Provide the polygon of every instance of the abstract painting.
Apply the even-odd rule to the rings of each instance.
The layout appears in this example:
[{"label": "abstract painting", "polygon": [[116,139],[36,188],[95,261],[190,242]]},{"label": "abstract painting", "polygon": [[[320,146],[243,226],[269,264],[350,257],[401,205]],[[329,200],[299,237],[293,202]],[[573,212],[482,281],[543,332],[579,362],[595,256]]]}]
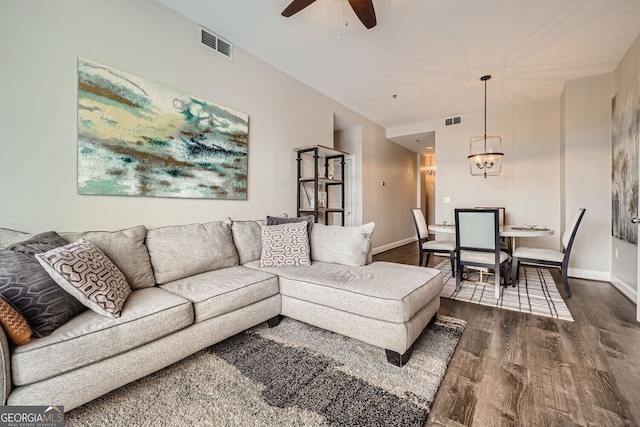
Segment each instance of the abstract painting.
[{"label": "abstract painting", "polygon": [[78,194],[226,199],[245,200],[247,196],[248,152],[248,115],[204,100],[142,78],[84,58],[78,58]]},{"label": "abstract painting", "polygon": [[638,243],[638,230],[637,225],[632,223],[631,219],[638,216],[639,160],[638,156],[640,115],[640,73],[628,82],[624,90],[614,96],[612,100],[612,236],[634,244]]}]

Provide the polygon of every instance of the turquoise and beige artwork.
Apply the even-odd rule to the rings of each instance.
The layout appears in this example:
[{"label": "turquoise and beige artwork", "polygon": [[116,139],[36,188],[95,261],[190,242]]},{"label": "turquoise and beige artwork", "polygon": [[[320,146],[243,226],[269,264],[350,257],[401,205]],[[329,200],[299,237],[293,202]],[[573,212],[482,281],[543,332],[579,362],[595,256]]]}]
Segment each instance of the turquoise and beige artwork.
[{"label": "turquoise and beige artwork", "polygon": [[638,73],[625,84],[623,90],[614,96],[612,102],[612,236],[633,244],[638,244],[638,226],[632,222],[632,218],[638,217],[639,177],[640,164],[638,159],[640,142],[640,73]]},{"label": "turquoise and beige artwork", "polygon": [[84,58],[78,58],[78,194],[137,196],[231,199],[242,200],[247,199],[248,149],[248,115],[212,103],[142,78]]}]

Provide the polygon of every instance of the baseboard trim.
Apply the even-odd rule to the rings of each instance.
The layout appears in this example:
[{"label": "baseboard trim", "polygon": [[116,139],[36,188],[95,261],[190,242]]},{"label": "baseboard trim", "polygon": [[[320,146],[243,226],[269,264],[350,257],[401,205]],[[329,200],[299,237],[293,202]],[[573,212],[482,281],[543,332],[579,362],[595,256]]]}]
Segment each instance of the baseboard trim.
[{"label": "baseboard trim", "polygon": [[611,273],[611,281],[610,279],[611,284],[630,300],[633,303],[637,305],[637,290],[630,285],[626,283],[616,276]]},{"label": "baseboard trim", "polygon": [[607,272],[592,270],[583,269],[569,268],[568,272],[568,276],[583,279],[598,281],[610,282],[611,278],[611,273]]},{"label": "baseboard trim", "polygon": [[388,244],[373,248],[372,250],[372,254],[374,255],[408,244],[416,241],[418,239],[415,237],[411,237],[413,238],[409,238],[394,242]]}]

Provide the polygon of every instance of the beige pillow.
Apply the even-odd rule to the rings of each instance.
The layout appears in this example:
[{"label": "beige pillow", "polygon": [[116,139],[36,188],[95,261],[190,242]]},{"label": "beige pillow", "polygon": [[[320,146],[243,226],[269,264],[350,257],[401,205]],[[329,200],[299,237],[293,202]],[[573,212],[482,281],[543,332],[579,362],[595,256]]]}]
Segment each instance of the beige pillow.
[{"label": "beige pillow", "polygon": [[241,221],[233,220],[232,229],[232,233],[234,244],[236,248],[239,259],[239,264],[245,264],[252,261],[259,260],[261,256],[262,245],[261,236],[261,227],[266,224],[266,220],[243,220]]},{"label": "beige pillow", "polygon": [[133,290],[155,286],[155,280],[148,251],[145,242],[147,230],[143,225],[116,231],[63,232],[59,234],[70,243],[83,238],[95,244],[122,272]]},{"label": "beige pillow", "polygon": [[0,228],[0,249],[6,248],[14,244],[28,239],[36,235],[32,233],[27,233],[10,229]]},{"label": "beige pillow", "polygon": [[194,224],[171,226],[164,227],[148,231],[146,243],[150,256],[156,282],[162,284],[201,273],[239,264],[238,255],[235,248],[231,231],[232,222],[229,217],[223,221],[211,222],[203,224]]},{"label": "beige pillow", "polygon": [[260,267],[299,266],[310,266],[309,244],[307,228],[307,221],[283,224],[262,226],[262,251],[260,261]]},{"label": "beige pillow", "polygon": [[47,272],[57,283],[61,287],[87,307],[97,313],[109,317],[115,318],[120,317],[123,306],[132,291],[124,275],[96,245],[84,239],[79,239],[78,241],[53,249],[42,254],[37,254],[36,258]]},{"label": "beige pillow", "polygon": [[354,266],[361,266],[367,264],[370,247],[370,241],[375,227],[375,223],[371,222],[360,226],[347,227],[339,226],[331,226],[318,223],[314,224],[311,233],[310,243],[311,251],[311,260]]}]

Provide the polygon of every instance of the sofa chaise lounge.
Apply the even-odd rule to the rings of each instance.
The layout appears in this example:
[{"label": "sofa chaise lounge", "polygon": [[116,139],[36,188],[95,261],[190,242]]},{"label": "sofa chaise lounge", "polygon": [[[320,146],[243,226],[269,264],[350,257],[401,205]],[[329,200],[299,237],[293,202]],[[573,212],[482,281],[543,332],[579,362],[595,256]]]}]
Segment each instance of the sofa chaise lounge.
[{"label": "sofa chaise lounge", "polygon": [[[143,377],[216,343],[265,321],[275,327],[281,316],[286,316],[384,348],[390,362],[400,366],[408,361],[413,343],[438,310],[442,279],[437,269],[382,262],[370,262],[370,240],[374,224],[352,227],[337,227],[315,224],[308,235],[311,254],[308,265],[288,266],[265,262],[269,251],[264,239],[263,229],[289,230],[300,225],[278,224],[269,228],[266,220],[236,221],[228,220],[148,229],[142,226],[116,231],[24,233],[0,228],[0,293],[5,300],[16,296],[11,292],[43,291],[29,281],[35,276],[32,269],[43,268],[59,287],[65,288],[43,260],[49,253],[62,253],[76,242],[89,242],[117,267],[130,287],[118,316],[106,315],[98,309],[81,307],[45,334],[36,334],[25,345],[12,344],[4,330],[0,328],[1,397],[3,405],[59,405],[68,411],[128,383]],[[15,252],[26,247],[34,252],[48,248],[49,239],[61,237],[66,244],[40,255],[39,266],[32,261],[28,269],[15,262]],[[16,308],[32,317],[27,319],[30,325],[38,322],[33,316],[47,316],[51,304],[39,312],[19,301]],[[50,318],[39,329],[51,329]],[[20,254],[26,265],[30,260]]]}]

